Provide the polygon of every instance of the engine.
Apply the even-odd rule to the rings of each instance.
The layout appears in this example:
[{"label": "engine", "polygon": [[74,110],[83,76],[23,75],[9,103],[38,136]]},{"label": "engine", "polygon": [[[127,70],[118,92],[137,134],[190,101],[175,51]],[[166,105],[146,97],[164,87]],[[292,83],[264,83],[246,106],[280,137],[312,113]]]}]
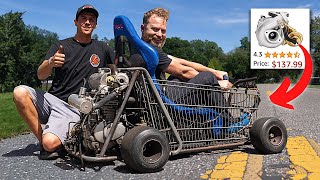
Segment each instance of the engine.
[{"label": "engine", "polygon": [[[100,152],[113,124],[118,108],[125,90],[129,83],[129,76],[125,73],[119,73],[114,66],[113,68],[101,68],[98,73],[93,74],[89,77],[88,82],[90,88],[89,92],[85,86],[81,88],[79,94],[73,94],[69,96],[68,101],[69,104],[77,108],[81,113],[81,118],[80,122],[73,124],[72,128],[69,128],[68,136],[65,143],[67,147],[74,152],[77,153],[82,144],[86,151],[93,150],[96,154]],[[121,138],[124,134],[126,129],[124,122],[119,122],[109,144],[108,148],[120,143]]]}]

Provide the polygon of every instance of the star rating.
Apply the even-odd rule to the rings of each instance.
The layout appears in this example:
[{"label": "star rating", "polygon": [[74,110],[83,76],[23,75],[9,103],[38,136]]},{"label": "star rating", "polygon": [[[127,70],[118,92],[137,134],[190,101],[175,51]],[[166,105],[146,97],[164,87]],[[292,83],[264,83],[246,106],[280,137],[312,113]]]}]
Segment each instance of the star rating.
[{"label": "star rating", "polygon": [[267,53],[265,53],[266,58],[270,58],[270,54],[271,55],[268,51]]},{"label": "star rating", "polygon": [[278,55],[275,51],[273,54],[274,59],[275,58],[277,58],[277,54]]},{"label": "star rating", "polygon": [[267,58],[298,58],[300,57],[300,53],[299,52],[295,52],[295,53],[289,51],[288,53],[282,51],[281,53],[277,53],[275,50],[275,52],[271,53],[273,52],[268,52],[264,53],[266,59]]}]

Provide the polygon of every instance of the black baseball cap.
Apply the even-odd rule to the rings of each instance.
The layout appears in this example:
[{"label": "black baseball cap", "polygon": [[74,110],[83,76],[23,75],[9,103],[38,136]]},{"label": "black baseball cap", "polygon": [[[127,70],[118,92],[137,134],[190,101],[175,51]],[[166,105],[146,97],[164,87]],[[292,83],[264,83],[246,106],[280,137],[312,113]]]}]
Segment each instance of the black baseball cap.
[{"label": "black baseball cap", "polygon": [[87,4],[85,5],[84,5],[78,8],[76,15],[76,19],[78,19],[78,17],[80,14],[81,13],[85,11],[87,12],[91,12],[91,13],[95,14],[95,15],[97,19],[99,15],[98,11],[91,5]]}]

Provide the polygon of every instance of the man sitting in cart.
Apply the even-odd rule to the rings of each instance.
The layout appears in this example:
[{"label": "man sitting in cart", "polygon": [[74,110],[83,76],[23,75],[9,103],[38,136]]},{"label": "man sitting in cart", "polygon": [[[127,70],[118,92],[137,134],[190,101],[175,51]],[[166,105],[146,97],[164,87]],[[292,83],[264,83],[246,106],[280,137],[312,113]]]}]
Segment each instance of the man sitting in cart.
[{"label": "man sitting in cart", "polygon": [[161,48],[165,45],[166,39],[166,25],[169,18],[169,11],[165,9],[161,8],[154,8],[145,13],[143,19],[143,24],[141,25],[142,39],[146,42],[154,46],[158,52],[159,56],[159,63],[156,70],[156,78],[163,80],[165,79],[165,73],[170,74],[169,80],[180,81],[191,83],[195,83],[199,84],[216,86],[219,85],[224,89],[229,89],[232,85],[229,81],[223,78],[224,76],[228,76],[227,72],[222,71],[209,68],[201,64],[172,56],[165,53]]},{"label": "man sitting in cart", "polygon": [[[229,81],[227,72],[213,69],[205,66],[201,64],[166,54],[162,49],[166,41],[166,25],[169,18],[169,11],[162,8],[154,8],[145,13],[144,14],[143,21],[141,28],[142,35],[141,39],[154,47],[158,53],[159,57],[159,61],[155,73],[156,78],[162,80],[166,80],[165,73],[171,74],[167,80],[171,82],[186,82],[191,84],[209,85],[219,87],[219,86],[224,90],[230,89],[232,85]],[[225,99],[223,91],[218,89],[217,91],[212,91],[206,95],[205,99],[213,99],[202,105],[214,106],[217,111],[223,119],[223,124],[219,124],[219,126],[227,126],[227,122],[233,119],[233,117],[227,109],[228,105]],[[184,103],[193,104],[194,97],[192,97],[198,93],[190,92],[191,90],[172,88],[168,85],[166,93],[168,97],[178,104]]]}]

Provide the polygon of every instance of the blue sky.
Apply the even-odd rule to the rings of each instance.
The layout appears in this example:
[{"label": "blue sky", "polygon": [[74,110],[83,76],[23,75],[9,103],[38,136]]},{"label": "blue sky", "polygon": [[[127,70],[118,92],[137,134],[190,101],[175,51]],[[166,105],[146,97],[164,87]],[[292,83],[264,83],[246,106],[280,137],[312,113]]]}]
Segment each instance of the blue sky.
[{"label": "blue sky", "polygon": [[240,39],[245,36],[250,36],[250,8],[308,8],[312,11],[312,16],[320,16],[320,3],[316,0],[298,0],[276,1],[250,0],[176,0],[110,0],[106,1],[100,0],[56,0],[52,1],[36,0],[0,0],[0,15],[12,10],[14,12],[25,12],[23,19],[26,25],[34,25],[47,30],[58,33],[60,40],[74,35],[76,30],[73,22],[77,8],[84,4],[92,4],[99,12],[98,27],[94,32],[101,38],[106,37],[109,39],[113,38],[113,34],[112,23],[115,16],[120,15],[125,15],[131,20],[140,35],[140,25],[142,21],[143,13],[155,7],[162,7],[170,10],[170,17],[167,28],[167,37],[180,37],[181,39],[192,40],[197,39],[215,41],[226,53],[240,45]]}]

